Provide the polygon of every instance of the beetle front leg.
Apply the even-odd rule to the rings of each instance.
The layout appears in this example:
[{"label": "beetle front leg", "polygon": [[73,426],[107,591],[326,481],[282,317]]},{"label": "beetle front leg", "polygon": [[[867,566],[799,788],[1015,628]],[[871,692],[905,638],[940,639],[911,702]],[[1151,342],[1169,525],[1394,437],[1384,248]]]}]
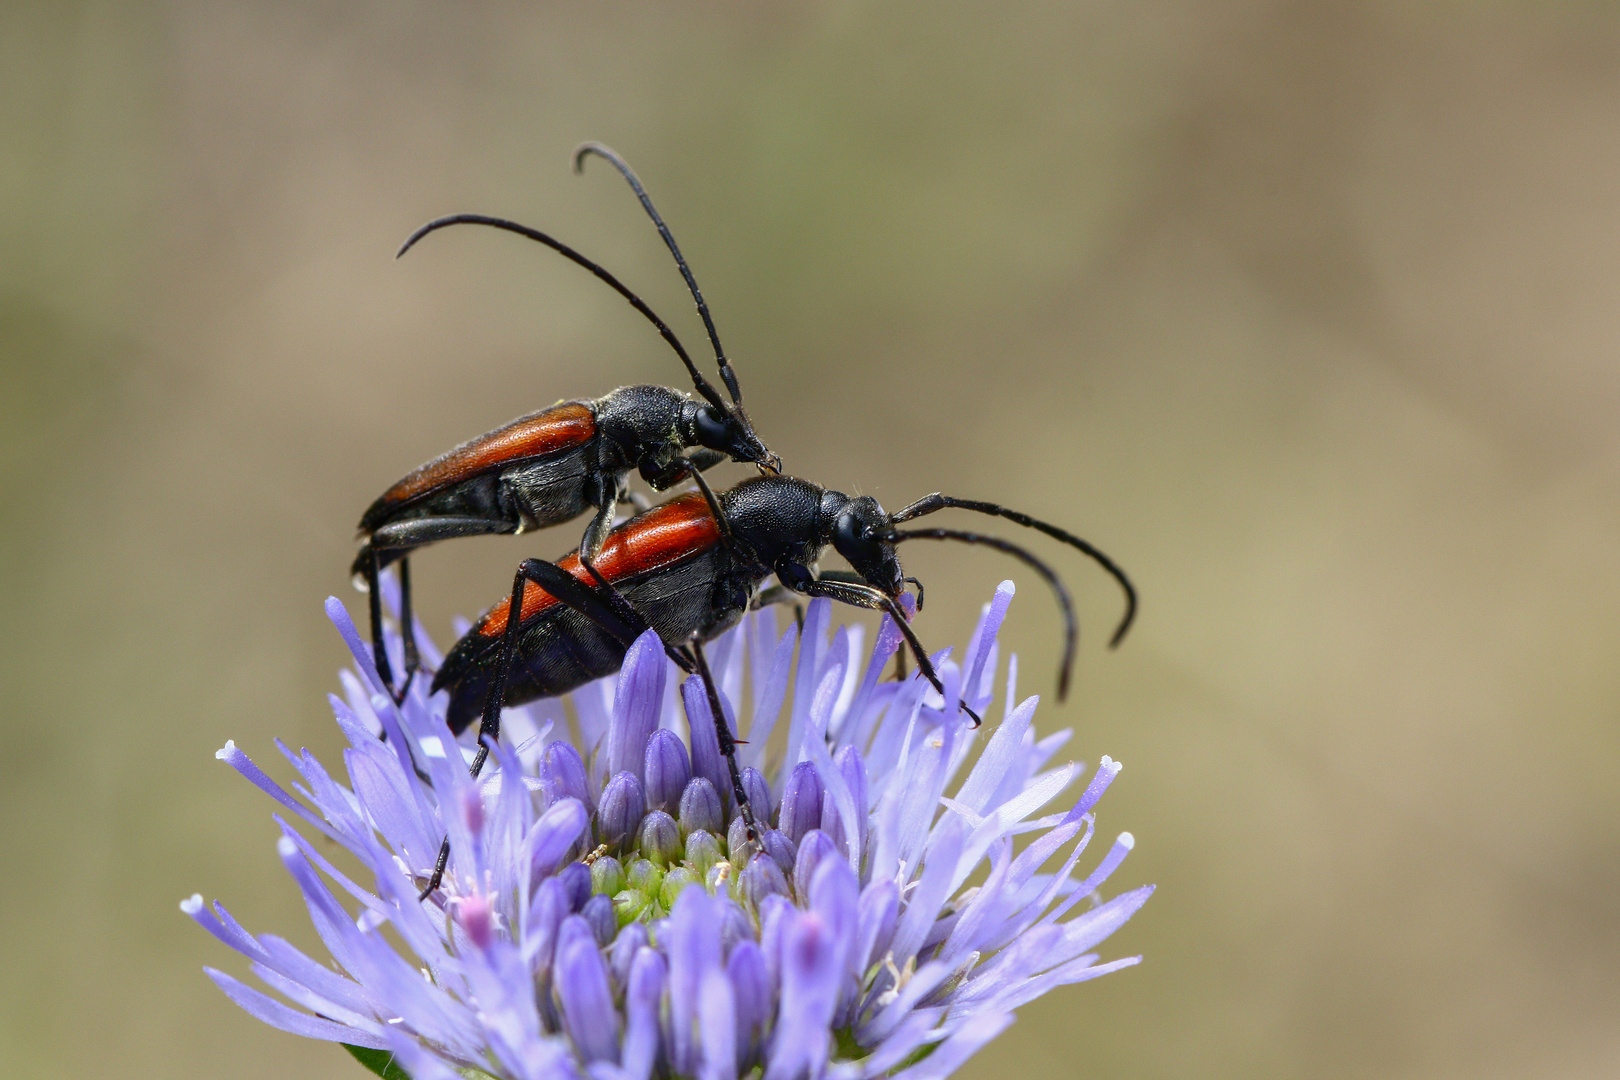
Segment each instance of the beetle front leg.
[{"label": "beetle front leg", "polygon": [[[943,697],[944,687],[930,659],[898,603],[881,591],[868,585],[818,579],[802,566],[789,563],[778,568],[778,578],[789,588],[808,596],[825,597],[853,606],[886,612],[894,622],[912,652],[920,673]],[[979,727],[982,721],[978,714],[959,700],[959,708],[972,718],[974,727]]]}]

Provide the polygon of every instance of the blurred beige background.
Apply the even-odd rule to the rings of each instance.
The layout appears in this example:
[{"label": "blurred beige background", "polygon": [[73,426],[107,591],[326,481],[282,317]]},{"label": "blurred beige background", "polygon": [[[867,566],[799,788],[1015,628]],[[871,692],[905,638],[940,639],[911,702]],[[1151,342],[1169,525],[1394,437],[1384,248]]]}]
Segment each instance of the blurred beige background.
[{"label": "blurred beige background", "polygon": [[[656,236],[608,169],[570,176],[566,155],[581,139],[607,140],[638,167],[695,265],[765,434],[795,472],[896,505],[931,490],[1002,499],[1074,527],[1116,555],[1142,586],[1143,620],[1117,655],[1100,647],[1118,595],[1090,566],[1065,561],[1088,627],[1075,697],[1041,722],[1076,726],[1075,755],[1125,761],[1100,825],[1139,837],[1118,885],[1157,881],[1160,892],[1106,951],[1147,955],[1140,968],[1045,998],[965,1073],[970,1077],[1600,1077],[1620,1074],[1620,423],[1620,14],[1609,4],[1088,2],[1064,4],[50,4],[13,0],[0,9],[0,650],[4,888],[0,893],[0,1073],[31,1077],[360,1077],[339,1051],[264,1029],[225,1001],[198,969],[235,960],[175,909],[192,890],[223,898],[249,926],[310,938],[300,903],[275,863],[269,804],[211,758],[227,737],[270,759],[272,736],[335,752],[324,698],[344,657],[320,601],[348,590],[351,526],[373,495],[420,460],[522,411],[634,381],[681,382],[675,359],[610,292],[541,250],[495,234],[445,234],[396,264],[393,248],[421,220],[458,209],[505,213],[554,231],[614,268],[697,345],[702,334]],[[561,535],[440,547],[416,562],[424,614],[435,634],[499,596],[515,559],[568,546]],[[987,552],[907,550],[929,585],[928,640],[956,640],[1008,566]],[[1056,624],[1049,599],[1027,580],[1011,626],[1030,688],[1049,690]]]}]

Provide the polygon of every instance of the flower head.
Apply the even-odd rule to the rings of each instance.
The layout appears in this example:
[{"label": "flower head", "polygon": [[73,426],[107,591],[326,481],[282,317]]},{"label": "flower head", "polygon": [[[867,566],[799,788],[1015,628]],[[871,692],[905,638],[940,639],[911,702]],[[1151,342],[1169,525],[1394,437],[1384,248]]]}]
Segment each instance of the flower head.
[{"label": "flower head", "polygon": [[[1105,756],[1068,808],[1051,808],[1084,774],[1079,763],[1051,764],[1070,733],[1034,736],[1035,697],[1015,704],[1016,657],[1007,664],[1004,718],[992,730],[974,731],[957,703],[984,712],[997,682],[997,634],[1014,592],[1005,582],[987,606],[960,665],[938,655],[944,698],[919,679],[882,681],[900,634],[885,620],[864,657],[861,626],[840,626],[828,637],[829,602],[812,602],[800,630],[777,635],[769,609],[749,616],[708,650],[728,722],[743,735],[744,787],[763,832],[754,840],[743,827],[700,684],[675,670],[650,632],[628,651],[621,673],[571,694],[577,739],[569,739],[558,700],[508,710],[484,775],[467,776],[471,750],[452,739],[437,701],[416,681],[402,708],[392,705],[342,604],[326,606],[357,661],[332,709],[348,741],[342,783],[311,755],[276,744],[302,779],[287,792],[230,743],[217,754],[281,805],[278,855],[300,888],[332,963],[317,962],[274,935],[250,935],[222,907],[193,896],[181,908],[245,957],[276,998],[212,968],[208,974],[239,1005],[268,1024],[302,1035],[391,1052],[414,1080],[447,1080],[468,1069],[511,1078],[643,1080],[655,1074],[709,1080],[944,1076],[1012,1022],[1012,1009],[1052,989],[1139,962],[1137,956],[1099,964],[1094,948],[1147,900],[1151,886],[1101,900],[1097,892],[1133,845],[1124,833],[1086,875],[1075,871],[1094,833],[1094,807],[1121,767]],[[346,875],[293,822],[351,853],[367,880]],[[442,887],[423,902],[416,897],[447,834],[452,853]],[[787,721],[782,757],[766,760],[780,716]]]}]

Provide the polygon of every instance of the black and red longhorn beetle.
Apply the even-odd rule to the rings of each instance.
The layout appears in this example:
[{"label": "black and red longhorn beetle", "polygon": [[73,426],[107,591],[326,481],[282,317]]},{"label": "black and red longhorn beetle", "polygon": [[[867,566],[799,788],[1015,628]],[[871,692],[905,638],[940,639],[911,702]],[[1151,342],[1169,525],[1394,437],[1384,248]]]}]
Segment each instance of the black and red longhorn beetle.
[{"label": "black and red longhorn beetle", "polygon": [[[743,406],[740,388],[699,288],[679,248],[633,171],[613,150],[589,142],[574,152],[576,172],[592,153],[609,161],[626,179],[671,252],[695,302],[715,352],[719,373],[731,399],[728,404],[702,374],[669,326],[610,272],[547,234],[501,218],[461,213],[431,221],[415,231],[399,250],[401,256],[430,232],[455,224],[483,224],[535,240],[585,268],[614,289],[651,322],[682,360],[702,401],[663,386],[623,386],[596,400],[567,401],[525,416],[459,446],[412,472],[389,488],[366,511],[358,525],[362,543],[351,572],[369,588],[373,649],[377,671],[399,703],[420,663],[414,636],[408,557],[416,548],[456,537],[522,532],[559,524],[594,509],[577,553],[587,566],[598,556],[610,531],[615,505],[629,500],[627,476],[634,468],[654,490],[664,490],[683,478],[727,459],[779,473],[780,461],[755,434]],[[378,580],[382,570],[395,562],[399,567],[405,672],[398,691],[384,644]]]},{"label": "black and red longhorn beetle", "polygon": [[[576,554],[553,563],[531,558],[519,566],[510,598],[490,609],[449,651],[431,686],[449,691],[448,724],[459,735],[481,713],[480,746],[471,771],[478,773],[499,730],[501,707],[564,693],[618,669],[631,642],[649,627],[657,631],[670,657],[685,670],[701,675],[737,805],[752,835],[757,835],[735,758],[735,747],[701,645],[734,624],[747,609],[795,596],[821,597],[890,614],[924,675],[941,694],[944,687],[897,601],[905,582],[895,546],[913,539],[949,540],[992,547],[1026,562],[1051,586],[1063,614],[1065,639],[1058,686],[1060,700],[1067,692],[1078,633],[1072,603],[1061,577],[1029,551],[999,537],[951,529],[897,529],[906,521],[953,507],[1005,518],[1075,547],[1099,563],[1124,589],[1127,608],[1109,643],[1117,646],[1135,617],[1136,593],[1126,574],[1102,552],[1074,534],[996,504],[932,494],[890,515],[871,497],[853,497],[780,474],[753,477],[717,494],[695,473],[699,489],[642,513],[611,531],[593,565],[583,565]],[[829,544],[855,569],[853,574],[817,570],[818,557]],[[447,841],[423,897],[439,885],[448,855]],[[761,592],[760,585],[774,573],[780,585]]]}]

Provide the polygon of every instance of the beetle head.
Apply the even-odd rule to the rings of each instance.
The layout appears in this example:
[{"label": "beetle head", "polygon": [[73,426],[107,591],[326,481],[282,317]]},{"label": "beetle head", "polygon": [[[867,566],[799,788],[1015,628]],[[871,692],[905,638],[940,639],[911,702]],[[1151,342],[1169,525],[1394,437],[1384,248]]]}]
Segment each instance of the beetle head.
[{"label": "beetle head", "polygon": [[874,498],[863,496],[848,500],[838,511],[833,521],[832,542],[834,547],[869,584],[893,598],[898,598],[902,588],[902,573],[894,544],[886,538],[892,529],[889,516]]},{"label": "beetle head", "polygon": [[696,405],[691,417],[691,435],[697,445],[726,454],[735,462],[755,464],[772,472],[780,472],[781,465],[780,458],[766,447],[753,431],[745,416],[738,410],[720,408],[708,403]]}]

